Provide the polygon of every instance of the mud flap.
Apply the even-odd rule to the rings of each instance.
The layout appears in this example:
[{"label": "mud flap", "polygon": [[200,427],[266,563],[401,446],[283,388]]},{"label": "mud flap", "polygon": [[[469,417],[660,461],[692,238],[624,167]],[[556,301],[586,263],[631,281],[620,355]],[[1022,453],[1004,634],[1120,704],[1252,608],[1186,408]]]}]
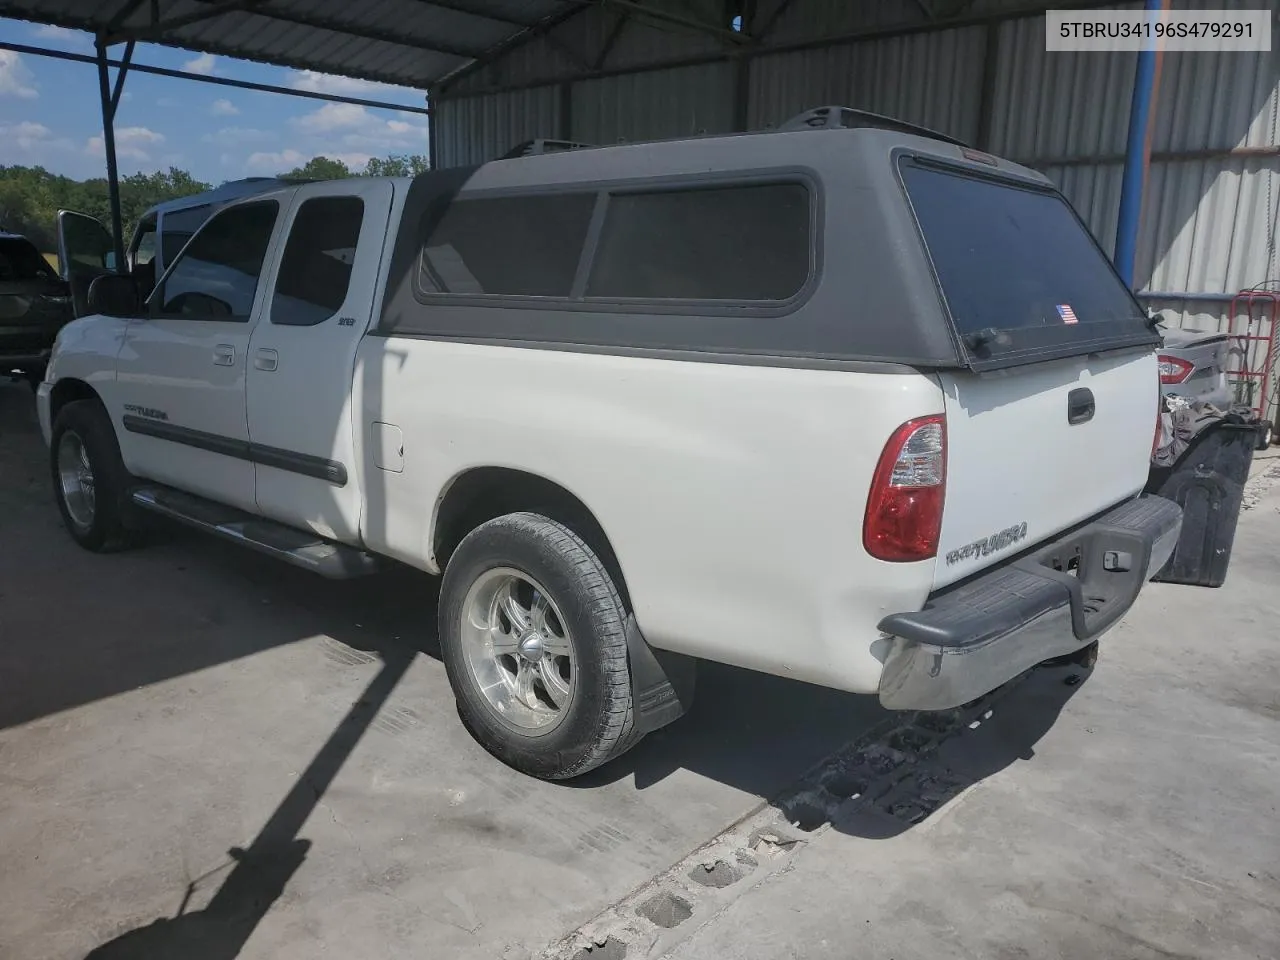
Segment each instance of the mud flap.
[{"label": "mud flap", "polygon": [[640,632],[634,616],[629,614],[626,625],[626,637],[630,670],[632,696],[635,712],[635,729],[642,733],[649,733],[667,725],[682,716],[692,704],[696,674],[696,658],[651,648]]}]

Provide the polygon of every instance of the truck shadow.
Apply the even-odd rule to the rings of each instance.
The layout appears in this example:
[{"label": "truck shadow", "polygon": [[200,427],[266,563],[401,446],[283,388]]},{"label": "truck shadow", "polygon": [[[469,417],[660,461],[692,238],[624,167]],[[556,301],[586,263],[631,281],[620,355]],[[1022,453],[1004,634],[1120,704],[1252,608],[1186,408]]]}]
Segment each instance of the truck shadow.
[{"label": "truck shadow", "polygon": [[[1037,743],[1053,728],[1066,705],[1091,677],[1091,669],[1071,664],[1044,664],[964,708],[933,713],[891,712],[881,709],[873,697],[839,694],[802,684],[702,663],[698,682],[708,676],[710,690],[701,685],[692,711],[673,725],[650,736],[625,756],[568,784],[589,789],[630,776],[641,790],[683,767],[743,789],[753,789],[779,813],[778,825],[794,835],[812,831],[828,823],[841,832],[869,839],[890,839],[918,825],[964,791],[1020,761],[1033,760]],[[816,757],[803,753],[818,728],[831,720],[824,714],[823,695],[835,696],[866,711],[852,739],[850,726],[839,726],[842,741]],[[753,770],[776,763],[778,754],[795,757],[798,749],[809,761],[793,779],[771,793]]]}]

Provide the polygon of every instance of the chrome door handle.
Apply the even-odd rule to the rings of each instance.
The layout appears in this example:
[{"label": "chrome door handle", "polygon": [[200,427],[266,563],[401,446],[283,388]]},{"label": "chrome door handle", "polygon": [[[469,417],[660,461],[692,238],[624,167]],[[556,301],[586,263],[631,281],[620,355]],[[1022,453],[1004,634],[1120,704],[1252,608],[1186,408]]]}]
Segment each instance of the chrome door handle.
[{"label": "chrome door handle", "polygon": [[215,365],[228,366],[234,366],[235,362],[235,349],[233,345],[225,344],[219,344],[214,346],[213,357],[213,362]]},{"label": "chrome door handle", "polygon": [[263,348],[256,351],[254,359],[254,365],[256,369],[264,371],[275,371],[278,366],[278,354],[276,350]]}]

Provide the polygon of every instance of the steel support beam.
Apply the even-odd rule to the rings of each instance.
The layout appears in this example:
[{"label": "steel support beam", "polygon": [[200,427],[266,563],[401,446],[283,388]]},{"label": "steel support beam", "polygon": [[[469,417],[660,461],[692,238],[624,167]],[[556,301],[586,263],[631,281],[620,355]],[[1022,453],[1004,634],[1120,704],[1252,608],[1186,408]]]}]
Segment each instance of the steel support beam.
[{"label": "steel support beam", "polygon": [[616,20],[600,49],[592,66],[593,71],[598,71],[602,69],[620,38],[630,19],[630,15],[625,12],[619,12]]},{"label": "steel support beam", "polygon": [[115,91],[113,93],[109,70],[106,39],[100,36],[95,45],[103,129],[103,141],[107,172],[108,189],[115,259],[114,270],[121,271],[124,264],[124,249],[123,226],[119,187],[119,179],[114,132],[115,115],[126,72],[133,52],[133,43],[129,44],[119,65]]},{"label": "steel support beam", "polygon": [[[1157,50],[1143,48],[1138,55],[1131,101],[1124,168],[1114,251],[1114,262],[1117,270],[1128,286],[1133,287],[1138,237],[1141,223],[1141,208],[1147,170],[1150,158],[1148,133],[1151,120],[1151,107],[1155,94]],[[1159,13],[1163,8],[1165,0],[1146,0],[1145,8],[1148,14]]]},{"label": "steel support beam", "polygon": [[650,6],[637,0],[603,0],[607,5],[617,7],[631,12],[638,17],[678,26],[713,37],[734,45],[741,45],[751,42],[751,37],[745,29],[740,32],[693,17],[687,16]]},{"label": "steel support beam", "polygon": [[113,120],[122,96],[124,83],[131,62],[135,47],[135,42],[131,40],[126,44],[125,52],[120,59],[113,91],[111,97],[111,113]]},{"label": "steel support beam", "polygon": [[[482,56],[442,78],[432,89],[432,94],[441,99],[447,90],[462,80],[485,68],[498,59],[548,33],[563,23],[584,13],[592,5],[586,4],[569,7],[544,19],[534,26],[503,41],[496,45]],[[518,84],[515,89],[523,88]]]}]

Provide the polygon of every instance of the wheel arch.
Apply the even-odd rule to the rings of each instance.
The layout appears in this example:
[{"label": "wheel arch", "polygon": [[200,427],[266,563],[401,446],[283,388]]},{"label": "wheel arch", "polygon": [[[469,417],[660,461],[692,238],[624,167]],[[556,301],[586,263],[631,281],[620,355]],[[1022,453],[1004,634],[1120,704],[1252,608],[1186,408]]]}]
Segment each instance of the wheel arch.
[{"label": "wheel arch", "polygon": [[49,412],[51,424],[55,421],[61,409],[69,403],[81,400],[92,400],[104,406],[101,396],[90,384],[83,380],[72,377],[59,379],[54,385],[50,393],[50,408]]},{"label": "wheel arch", "polygon": [[597,555],[613,579],[626,606],[630,609],[631,604],[621,563],[604,527],[583,499],[555,480],[527,471],[507,467],[484,466],[469,468],[458,473],[445,484],[435,504],[428,538],[431,560],[442,573],[450,555],[469,532],[485,522],[506,514],[524,511],[538,513],[564,524],[581,536]]}]

